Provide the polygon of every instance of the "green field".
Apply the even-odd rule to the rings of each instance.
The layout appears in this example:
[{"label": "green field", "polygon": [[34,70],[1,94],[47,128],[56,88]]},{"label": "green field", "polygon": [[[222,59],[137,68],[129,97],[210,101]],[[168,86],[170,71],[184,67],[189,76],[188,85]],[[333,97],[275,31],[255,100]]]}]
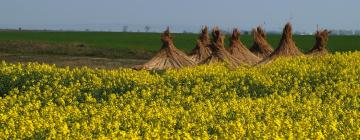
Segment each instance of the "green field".
[{"label": "green field", "polygon": [[[111,32],[20,32],[12,31],[10,32],[0,32],[0,41],[7,40],[14,40],[33,41],[59,44],[64,43],[83,43],[89,45],[90,47],[105,48],[130,49],[143,49],[154,52],[160,48],[160,33],[133,33]],[[331,51],[345,51],[360,50],[360,36],[330,36],[328,46]],[[186,34],[180,33],[182,34],[173,34],[174,38],[174,42],[177,47],[185,51],[190,51],[195,45],[198,34]],[[293,38],[301,50],[306,51],[310,49],[313,45],[315,40],[314,36],[308,35],[303,36],[297,35]],[[280,35],[269,35],[268,38],[273,47],[276,47],[280,39]],[[247,46],[251,46],[253,41],[251,35],[244,35],[240,38]]]}]

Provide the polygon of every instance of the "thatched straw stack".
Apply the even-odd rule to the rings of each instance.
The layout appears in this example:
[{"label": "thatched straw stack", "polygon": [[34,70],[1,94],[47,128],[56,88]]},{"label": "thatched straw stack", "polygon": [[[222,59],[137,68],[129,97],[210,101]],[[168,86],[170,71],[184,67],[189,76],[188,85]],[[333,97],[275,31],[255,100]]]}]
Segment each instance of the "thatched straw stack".
[{"label": "thatched straw stack", "polygon": [[196,47],[192,50],[190,54],[189,54],[191,59],[196,63],[199,63],[209,57],[211,54],[210,44],[211,44],[210,38],[208,34],[208,28],[206,25],[201,31],[201,33],[198,40],[197,41]]},{"label": "thatched straw stack", "polygon": [[303,54],[297,47],[295,43],[292,38],[292,27],[290,23],[287,23],[284,28],[283,31],[282,37],[280,41],[279,46],[270,56],[262,60],[261,63],[265,63],[269,62],[278,57],[283,56],[283,57],[296,56],[303,55]]},{"label": "thatched straw stack", "polygon": [[229,66],[235,67],[240,65],[243,64],[241,61],[234,57],[225,49],[224,44],[224,37],[221,33],[219,29],[220,28],[215,27],[212,32],[212,42],[210,46],[212,52],[210,56],[206,59],[203,61],[199,63],[202,64],[206,64],[220,62],[225,62],[229,64],[231,65]]},{"label": "thatched straw stack", "polygon": [[255,64],[260,61],[260,58],[256,56],[240,41],[239,36],[240,38],[240,33],[238,29],[234,29],[230,40],[230,46],[228,49],[231,55],[243,62],[251,65]]},{"label": "thatched straw stack", "polygon": [[325,29],[326,30],[321,30],[316,32],[315,37],[316,37],[316,41],[314,46],[311,50],[306,53],[306,54],[311,55],[323,55],[329,52],[327,48],[328,37],[330,32],[331,31],[329,31]]},{"label": "thatched straw stack", "polygon": [[254,38],[254,42],[251,48],[250,47],[250,51],[260,58],[262,58],[262,59],[267,57],[270,56],[273,51],[273,49],[266,39],[266,35],[264,30],[259,26],[257,28],[252,30],[253,38]]},{"label": "thatched straw stack", "polygon": [[162,47],[158,53],[150,60],[146,63],[142,65],[133,67],[136,69],[157,70],[162,70],[174,68],[179,68],[196,65],[195,64],[195,62],[194,62],[184,53],[176,48],[173,43],[172,38],[170,35],[169,26],[164,32],[161,37],[161,40],[163,44]]}]

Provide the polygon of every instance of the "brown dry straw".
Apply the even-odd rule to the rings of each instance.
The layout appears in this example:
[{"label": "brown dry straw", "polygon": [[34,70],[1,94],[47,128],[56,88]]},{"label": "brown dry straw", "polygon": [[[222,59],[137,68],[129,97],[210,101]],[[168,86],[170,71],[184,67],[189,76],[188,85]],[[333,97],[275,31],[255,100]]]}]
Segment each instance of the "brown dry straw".
[{"label": "brown dry straw", "polygon": [[314,46],[311,50],[306,53],[309,55],[323,55],[329,52],[327,48],[328,37],[330,32],[331,31],[329,31],[325,29],[326,30],[321,30],[316,32],[315,35],[316,41]]},{"label": "brown dry straw", "polygon": [[231,67],[235,67],[240,65],[243,64],[241,61],[234,57],[225,49],[224,44],[224,37],[220,31],[218,27],[215,27],[212,32],[212,42],[210,46],[212,52],[210,56],[206,59],[203,61],[199,63],[202,64],[206,64],[220,62],[226,62],[226,63],[230,64]]},{"label": "brown dry straw", "polygon": [[243,62],[251,65],[255,64],[260,61],[260,58],[255,55],[241,42],[239,38],[241,34],[240,33],[238,29],[234,29],[232,35],[230,39],[230,46],[228,49],[231,55]]},{"label": "brown dry straw", "polygon": [[174,68],[179,68],[196,65],[195,64],[185,53],[184,53],[176,48],[173,43],[172,38],[170,35],[169,27],[167,27],[167,28],[161,36],[161,40],[163,44],[159,52],[150,60],[144,64],[139,66],[135,66],[134,69],[159,70],[162,70]]},{"label": "brown dry straw", "polygon": [[254,38],[254,42],[251,48],[250,47],[250,51],[260,58],[265,58],[269,56],[273,52],[273,48],[271,46],[268,42],[266,38],[266,35],[264,30],[259,26],[257,28],[252,30],[253,38]]},{"label": "brown dry straw", "polygon": [[192,50],[190,54],[189,54],[191,59],[195,62],[198,63],[204,60],[209,57],[211,53],[210,47],[211,41],[210,43],[210,38],[208,34],[208,28],[206,25],[201,31],[201,33],[198,40],[197,41],[196,47]]},{"label": "brown dry straw", "polygon": [[279,46],[271,55],[263,60],[262,61],[261,63],[266,63],[271,61],[276,58],[280,56],[286,57],[293,56],[303,55],[303,54],[297,47],[295,43],[292,38],[292,27],[290,23],[287,23],[284,28],[283,31],[282,37],[280,41]]}]

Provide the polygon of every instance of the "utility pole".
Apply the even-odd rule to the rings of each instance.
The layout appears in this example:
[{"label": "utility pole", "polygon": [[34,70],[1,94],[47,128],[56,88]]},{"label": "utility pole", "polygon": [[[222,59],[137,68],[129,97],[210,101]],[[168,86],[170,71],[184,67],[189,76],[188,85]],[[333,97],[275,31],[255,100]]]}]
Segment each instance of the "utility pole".
[{"label": "utility pole", "polygon": [[316,30],[319,31],[319,25],[317,23],[316,27]]}]

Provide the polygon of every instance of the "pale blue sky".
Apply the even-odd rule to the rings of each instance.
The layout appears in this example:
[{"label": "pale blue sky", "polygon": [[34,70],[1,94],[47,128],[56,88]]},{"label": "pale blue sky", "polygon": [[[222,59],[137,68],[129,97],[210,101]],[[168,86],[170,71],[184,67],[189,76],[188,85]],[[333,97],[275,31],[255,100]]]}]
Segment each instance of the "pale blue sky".
[{"label": "pale blue sky", "polygon": [[269,30],[279,30],[289,19],[293,24],[295,29],[302,31],[312,31],[316,29],[316,24],[323,28],[336,29],[360,29],[360,0],[176,0],[76,0],[1,0],[0,9],[0,28],[15,28],[19,26],[31,28],[80,28],[84,26],[87,28],[98,28],[103,30],[122,29],[122,27],[114,27],[126,24],[131,25],[135,25],[143,30],[143,25],[151,25],[155,27],[162,28],[167,25],[175,27],[179,30],[197,30],[202,25],[219,26],[223,28],[231,28],[236,27],[246,30],[261,24],[266,23],[264,26]]}]

